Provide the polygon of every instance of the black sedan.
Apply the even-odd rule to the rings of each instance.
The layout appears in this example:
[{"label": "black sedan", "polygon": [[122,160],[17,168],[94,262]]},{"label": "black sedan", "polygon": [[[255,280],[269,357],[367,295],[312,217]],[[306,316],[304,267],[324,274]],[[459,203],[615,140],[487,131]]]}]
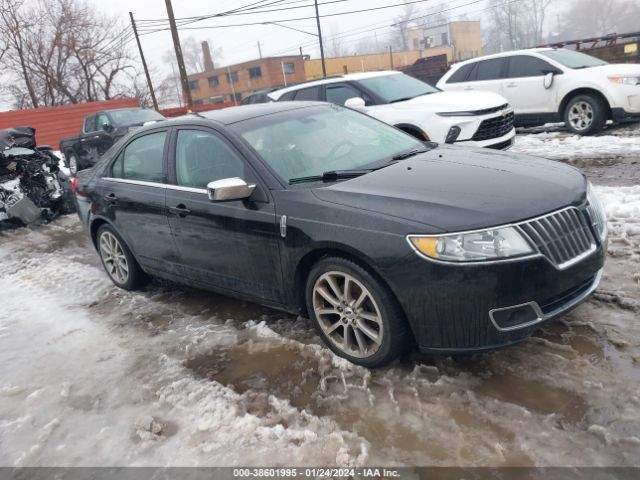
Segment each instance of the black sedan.
[{"label": "black sedan", "polygon": [[323,339],[335,353],[355,363],[370,367],[383,365],[414,344],[424,352],[454,354],[502,347],[525,340],[533,330],[581,303],[597,287],[605,259],[607,230],[603,209],[584,176],[571,166],[527,156],[425,143],[366,115],[334,105],[296,102],[243,106],[170,121],[139,129],[127,137],[91,171],[81,172],[75,186],[80,215],[113,283],[125,289],[139,288],[153,275],[311,317]]}]

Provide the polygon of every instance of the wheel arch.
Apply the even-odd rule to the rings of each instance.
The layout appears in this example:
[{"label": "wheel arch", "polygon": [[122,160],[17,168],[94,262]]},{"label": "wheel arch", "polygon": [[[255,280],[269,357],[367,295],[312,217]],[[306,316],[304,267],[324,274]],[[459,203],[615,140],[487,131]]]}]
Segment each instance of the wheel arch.
[{"label": "wheel arch", "polygon": [[593,95],[599,98],[603,101],[607,111],[607,119],[612,119],[610,102],[607,98],[602,92],[597,89],[589,87],[582,87],[574,89],[567,93],[565,95],[560,103],[558,112],[562,119],[564,117],[565,111],[568,104],[571,99],[579,95]]},{"label": "wheel arch", "polygon": [[420,128],[412,124],[406,123],[400,123],[393,125],[397,128],[417,138],[422,141],[429,141],[431,140],[427,132]]},{"label": "wheel arch", "polygon": [[306,284],[310,271],[317,262],[324,258],[333,256],[344,258],[353,262],[369,272],[373,276],[383,285],[385,286],[396,301],[400,305],[395,293],[383,276],[373,265],[371,259],[361,252],[353,248],[343,244],[335,243],[324,243],[315,246],[304,254],[297,263],[294,275],[294,288],[295,302],[300,313],[305,316],[308,316],[305,297],[306,291]]}]

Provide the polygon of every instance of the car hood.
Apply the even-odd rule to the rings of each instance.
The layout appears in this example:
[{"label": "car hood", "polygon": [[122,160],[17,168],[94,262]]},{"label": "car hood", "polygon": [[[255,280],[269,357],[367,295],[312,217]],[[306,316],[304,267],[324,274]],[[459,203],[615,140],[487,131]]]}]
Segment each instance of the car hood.
[{"label": "car hood", "polygon": [[636,64],[608,64],[600,66],[592,67],[583,69],[573,70],[586,75],[587,73],[598,74],[605,76],[614,75],[618,76],[622,75],[635,76],[640,76],[640,65]]},{"label": "car hood", "polygon": [[356,178],[340,182],[328,187],[314,189],[313,193],[321,200],[389,216],[398,217],[430,227],[419,233],[455,232],[508,224],[535,217],[571,205],[578,205],[586,199],[586,180],[578,170],[564,164],[530,156],[481,149],[441,146],[430,151]]},{"label": "car hood", "polygon": [[490,92],[449,92],[443,91],[416,97],[409,100],[390,104],[397,108],[409,108],[414,109],[418,106],[424,106],[437,112],[475,111],[498,107],[509,102],[500,95]]}]

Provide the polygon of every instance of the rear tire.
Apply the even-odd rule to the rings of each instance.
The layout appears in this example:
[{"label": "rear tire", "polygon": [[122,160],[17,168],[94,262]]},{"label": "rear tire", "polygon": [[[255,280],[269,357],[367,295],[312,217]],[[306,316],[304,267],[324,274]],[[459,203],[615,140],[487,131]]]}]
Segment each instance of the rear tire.
[{"label": "rear tire", "polygon": [[355,364],[370,368],[380,367],[388,364],[413,345],[413,340],[403,312],[393,295],[388,288],[364,268],[350,260],[339,257],[327,257],[315,264],[309,273],[306,285],[306,296],[307,310],[319,334],[330,349],[337,355],[346,359]]},{"label": "rear tire", "polygon": [[576,96],[569,100],[564,112],[564,121],[567,128],[574,133],[581,135],[590,135],[596,133],[604,127],[607,117],[607,110],[604,101],[598,96],[591,94],[583,94]]},{"label": "rear tire", "polygon": [[107,224],[103,224],[98,230],[96,237],[96,245],[104,268],[109,277],[116,286],[126,290],[136,290],[146,285],[150,280],[148,276],[143,272],[127,245],[113,228]]}]

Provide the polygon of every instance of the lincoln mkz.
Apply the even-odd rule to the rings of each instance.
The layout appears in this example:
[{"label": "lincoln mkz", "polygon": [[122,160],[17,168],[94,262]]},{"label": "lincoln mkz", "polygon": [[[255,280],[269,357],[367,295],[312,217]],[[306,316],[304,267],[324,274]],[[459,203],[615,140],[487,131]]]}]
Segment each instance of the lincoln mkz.
[{"label": "lincoln mkz", "polygon": [[130,290],[143,286],[152,275],[308,316],[331,351],[359,365],[374,367],[385,365],[409,347],[436,354],[468,353],[512,345],[528,338],[532,332],[578,305],[594,291],[600,279],[606,252],[607,226],[603,208],[583,173],[565,164],[512,153],[425,143],[367,115],[335,105],[306,102],[285,102],[237,107],[171,120],[144,127],[123,138],[94,168],[81,172],[74,184],[81,220],[85,224],[109,277],[117,286]]}]

